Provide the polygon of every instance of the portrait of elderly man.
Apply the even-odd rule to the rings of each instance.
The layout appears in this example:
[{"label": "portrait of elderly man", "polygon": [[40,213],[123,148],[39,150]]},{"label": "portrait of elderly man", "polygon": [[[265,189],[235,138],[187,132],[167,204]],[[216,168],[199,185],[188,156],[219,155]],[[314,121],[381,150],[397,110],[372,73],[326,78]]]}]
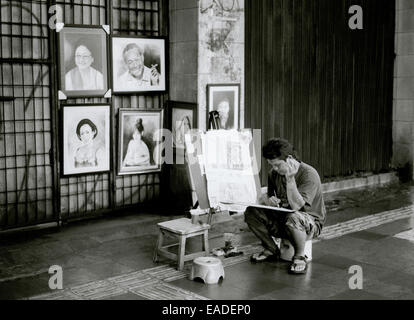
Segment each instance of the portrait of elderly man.
[{"label": "portrait of elderly man", "polygon": [[123,60],[128,70],[118,78],[118,87],[124,91],[132,91],[140,88],[141,87],[155,86],[159,85],[160,75],[157,69],[158,64],[153,64],[150,68],[144,65],[144,50],[140,46],[135,43],[127,44],[122,53]]},{"label": "portrait of elderly man", "polygon": [[228,99],[223,99],[225,100],[220,101],[217,107],[217,110],[219,114],[220,126],[221,129],[232,129],[233,127],[231,123],[229,123],[230,104]]}]

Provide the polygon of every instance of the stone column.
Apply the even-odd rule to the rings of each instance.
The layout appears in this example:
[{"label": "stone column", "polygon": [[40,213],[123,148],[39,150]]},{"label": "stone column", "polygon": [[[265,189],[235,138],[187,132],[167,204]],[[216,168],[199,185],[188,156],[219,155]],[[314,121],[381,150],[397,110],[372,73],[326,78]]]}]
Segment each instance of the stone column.
[{"label": "stone column", "polygon": [[400,168],[408,164],[410,177],[414,179],[413,169],[414,157],[414,1],[410,0],[396,0],[396,55],[394,79],[394,94],[393,117],[393,166]]},{"label": "stone column", "polygon": [[240,83],[240,127],[244,128],[244,30],[245,26],[244,13],[244,0],[170,0],[170,9],[170,100],[198,103],[198,125],[200,129],[205,130],[207,121],[206,90],[207,84],[224,83]]},{"label": "stone column", "polygon": [[199,0],[199,19],[198,23],[199,37],[198,68],[198,92],[199,114],[199,124],[201,129],[206,129],[207,115],[207,101],[206,92],[207,84],[236,83],[240,83],[240,128],[244,128],[244,44],[245,40],[244,33],[245,24],[244,15],[244,0]]}]

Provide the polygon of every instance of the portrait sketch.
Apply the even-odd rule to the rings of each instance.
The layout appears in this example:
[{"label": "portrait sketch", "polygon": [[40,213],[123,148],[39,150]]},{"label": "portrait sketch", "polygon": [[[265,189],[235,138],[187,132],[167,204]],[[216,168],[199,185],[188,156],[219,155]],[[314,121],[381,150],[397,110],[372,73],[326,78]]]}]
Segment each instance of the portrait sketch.
[{"label": "portrait sketch", "polygon": [[240,94],[240,84],[211,84],[207,86],[207,102],[208,106],[207,111],[207,126],[208,128],[209,113],[212,111],[217,111],[219,114],[219,121],[221,129],[239,129],[239,124],[240,104],[239,100]]},{"label": "portrait sketch", "polygon": [[59,33],[60,71],[60,90],[68,97],[99,97],[104,96],[108,89],[107,50],[107,33],[101,27],[91,28],[65,27]]},{"label": "portrait sketch", "polygon": [[191,130],[196,128],[197,118],[197,105],[192,103],[178,102],[169,101],[171,116],[171,130],[173,137],[173,147],[178,148],[185,149],[185,134]]},{"label": "portrait sketch", "polygon": [[166,85],[165,48],[165,39],[161,38],[122,37],[113,36],[112,41],[113,77],[112,81],[113,85],[113,91],[119,93],[141,92],[152,91],[166,91]]},{"label": "portrait sketch", "polygon": [[159,144],[160,134],[160,130],[162,130],[162,110],[150,111],[140,111],[132,109],[120,109],[119,114],[119,128],[118,175],[136,174],[160,171],[161,167],[160,161],[161,157],[161,149]]},{"label": "portrait sketch", "polygon": [[84,106],[64,106],[63,111],[63,171],[64,175],[84,174],[108,171],[110,170],[110,105],[104,105],[98,106],[86,105]]}]

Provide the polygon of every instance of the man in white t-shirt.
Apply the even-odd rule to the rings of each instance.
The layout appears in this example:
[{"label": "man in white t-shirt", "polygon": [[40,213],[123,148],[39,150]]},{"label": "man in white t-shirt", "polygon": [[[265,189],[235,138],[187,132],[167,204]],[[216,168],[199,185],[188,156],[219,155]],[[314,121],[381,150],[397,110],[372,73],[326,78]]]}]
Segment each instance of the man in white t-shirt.
[{"label": "man in white t-shirt", "polygon": [[148,87],[152,86],[159,85],[159,79],[160,75],[156,69],[157,65],[152,65],[150,69],[144,65],[144,53],[142,49],[138,45],[134,43],[129,43],[123,51],[123,58],[128,70],[118,78],[118,90],[127,91],[135,90],[140,89],[143,87]]}]

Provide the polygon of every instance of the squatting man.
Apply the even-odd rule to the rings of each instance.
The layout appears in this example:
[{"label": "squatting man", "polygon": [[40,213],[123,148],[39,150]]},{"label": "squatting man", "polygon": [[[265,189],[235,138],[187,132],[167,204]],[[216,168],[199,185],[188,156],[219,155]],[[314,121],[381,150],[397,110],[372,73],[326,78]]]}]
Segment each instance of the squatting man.
[{"label": "squatting man", "polygon": [[322,188],[320,178],[316,170],[309,165],[299,160],[292,145],[286,140],[279,138],[273,138],[266,143],[262,149],[263,156],[272,168],[268,175],[268,192],[260,198],[260,203],[269,206],[280,207],[294,210],[294,212],[285,214],[268,209],[264,209],[253,207],[247,207],[245,214],[245,220],[251,230],[261,241],[264,248],[262,252],[254,254],[251,258],[252,262],[275,261],[280,257],[280,249],[275,243],[272,237],[288,239],[293,245],[295,252],[289,272],[295,274],[302,274],[306,273],[308,261],[304,254],[305,242],[319,236],[326,219],[326,211],[322,194]]}]

